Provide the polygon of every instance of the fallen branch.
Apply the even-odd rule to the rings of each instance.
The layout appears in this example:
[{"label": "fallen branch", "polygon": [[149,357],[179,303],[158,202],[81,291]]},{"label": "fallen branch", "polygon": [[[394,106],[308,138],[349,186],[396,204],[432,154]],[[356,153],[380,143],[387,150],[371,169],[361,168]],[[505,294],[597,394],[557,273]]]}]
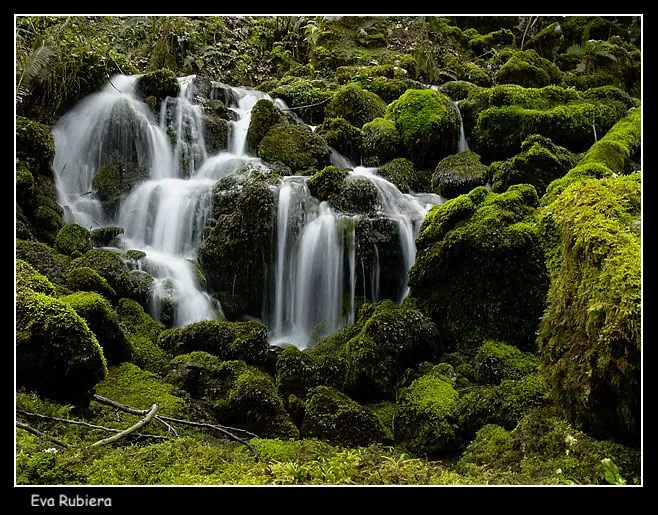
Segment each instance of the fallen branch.
[{"label": "fallen branch", "polygon": [[312,104],[294,107],[280,108],[282,110],[289,110],[287,111],[297,110],[320,105],[330,100],[333,96],[313,104]]},{"label": "fallen branch", "polygon": [[97,441],[87,447],[91,448],[96,447],[114,442],[136,431],[145,425],[154,417],[156,412],[158,408],[157,404],[153,404],[152,406],[144,418],[140,420],[132,426],[121,432],[113,436]]},{"label": "fallen branch", "polygon": [[42,438],[46,439],[64,448],[69,448],[70,445],[40,431],[33,427],[18,421],[16,421],[16,427],[20,428]]}]

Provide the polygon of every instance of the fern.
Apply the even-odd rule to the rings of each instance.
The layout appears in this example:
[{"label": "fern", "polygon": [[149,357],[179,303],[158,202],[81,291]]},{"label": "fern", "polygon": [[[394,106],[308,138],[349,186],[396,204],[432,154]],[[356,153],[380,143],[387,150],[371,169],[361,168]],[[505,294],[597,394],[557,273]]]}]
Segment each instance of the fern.
[{"label": "fern", "polygon": [[22,55],[22,61],[17,62],[17,76],[20,73],[16,87],[16,100],[19,104],[25,95],[29,94],[35,81],[43,80],[48,72],[48,67],[55,53],[55,51],[51,45],[43,44],[32,52],[28,52],[24,51]]}]

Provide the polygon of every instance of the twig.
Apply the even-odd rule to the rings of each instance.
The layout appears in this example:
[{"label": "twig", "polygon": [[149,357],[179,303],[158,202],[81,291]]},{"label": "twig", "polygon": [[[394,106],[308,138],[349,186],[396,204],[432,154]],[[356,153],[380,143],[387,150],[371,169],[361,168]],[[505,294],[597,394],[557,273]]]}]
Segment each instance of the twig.
[{"label": "twig", "polygon": [[20,428],[42,438],[46,439],[64,448],[69,448],[70,445],[40,431],[28,425],[18,421],[16,421],[16,427]]},{"label": "twig", "polygon": [[282,110],[289,110],[289,111],[301,109],[315,106],[320,105],[330,100],[333,96],[332,97],[328,97],[328,98],[319,102],[312,104],[294,107],[290,108],[291,107],[285,108],[279,108]]},{"label": "twig", "polygon": [[140,420],[132,426],[121,432],[113,436],[95,442],[88,446],[90,448],[96,447],[114,442],[122,438],[127,435],[136,431],[148,423],[154,416],[158,408],[157,404],[153,404],[152,406],[144,418]]}]

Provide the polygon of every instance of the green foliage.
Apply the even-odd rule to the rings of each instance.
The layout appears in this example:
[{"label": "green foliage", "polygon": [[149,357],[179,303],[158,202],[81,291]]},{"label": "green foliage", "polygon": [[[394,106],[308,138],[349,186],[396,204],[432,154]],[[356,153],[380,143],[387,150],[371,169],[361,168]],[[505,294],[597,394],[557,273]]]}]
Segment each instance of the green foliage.
[{"label": "green foliage", "polygon": [[302,78],[283,79],[277,86],[272,89],[268,89],[267,93],[274,98],[281,98],[286,104],[290,108],[305,122],[309,124],[318,124],[324,122],[326,103],[332,98],[333,94],[331,90],[327,89],[327,84],[321,81],[313,80]]},{"label": "green foliage", "polygon": [[278,124],[271,128],[262,140],[258,147],[258,154],[263,160],[274,163],[280,162],[289,167],[294,174],[303,175],[307,174],[309,169],[314,168],[320,169],[329,164],[330,149],[322,138],[314,133],[307,127],[302,125]]},{"label": "green foliage", "polygon": [[480,156],[475,152],[465,151],[445,157],[437,164],[432,177],[432,187],[435,192],[444,197],[449,198],[453,198],[462,194],[467,193],[479,186],[484,186],[489,180],[489,168],[481,163]]},{"label": "green foliage", "polygon": [[16,292],[26,288],[37,293],[42,293],[51,296],[56,296],[55,288],[48,278],[40,273],[31,265],[27,262],[21,259],[17,259],[15,264],[16,268]]},{"label": "green foliage", "polygon": [[55,152],[54,142],[52,134],[49,127],[37,121],[20,116],[16,117],[16,157],[26,163],[30,171],[35,174],[39,174],[47,176],[52,176],[52,171],[51,167]]},{"label": "green foliage", "polygon": [[539,360],[535,355],[523,352],[517,348],[500,341],[492,340],[487,340],[477,350],[472,362],[475,379],[479,384],[491,384],[496,385],[506,379],[515,380],[523,377],[538,370]]},{"label": "green foliage", "polygon": [[90,232],[85,228],[77,224],[73,223],[64,225],[57,234],[54,247],[60,253],[74,257],[78,257],[92,248],[90,238]]},{"label": "green foliage", "polygon": [[538,55],[534,49],[513,52],[505,63],[499,68],[494,77],[497,84],[517,84],[527,88],[539,88],[553,84],[559,84],[561,77],[561,73],[558,67],[550,61]]},{"label": "green foliage", "polygon": [[94,387],[107,373],[105,358],[96,338],[82,318],[66,303],[44,294],[24,289],[17,292],[16,301],[16,387],[22,387],[53,399],[76,403],[84,402]]},{"label": "green foliage", "polygon": [[328,386],[318,386],[309,392],[307,399],[305,412],[301,428],[301,436],[306,437],[317,438],[329,441],[330,443],[352,447],[360,446],[383,441],[385,437],[384,431],[379,420],[373,412],[355,402],[346,395]]},{"label": "green foliage", "polygon": [[251,118],[247,133],[247,142],[251,151],[256,151],[260,143],[270,129],[276,125],[284,122],[284,118],[279,109],[270,101],[266,99],[260,99],[253,107],[251,113]]}]

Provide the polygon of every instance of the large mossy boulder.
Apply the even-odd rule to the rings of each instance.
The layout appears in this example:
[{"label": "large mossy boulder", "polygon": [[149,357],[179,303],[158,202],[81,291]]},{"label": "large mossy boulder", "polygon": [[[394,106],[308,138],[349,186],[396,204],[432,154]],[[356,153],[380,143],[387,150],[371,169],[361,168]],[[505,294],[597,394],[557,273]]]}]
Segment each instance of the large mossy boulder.
[{"label": "large mossy boulder", "polygon": [[345,364],[343,360],[337,357],[329,355],[321,355],[317,356],[309,352],[300,350],[293,346],[284,349],[278,356],[276,363],[276,381],[279,394],[286,399],[290,394],[295,395],[301,399],[305,399],[308,393],[317,386],[327,386],[342,390],[344,385],[345,375]]},{"label": "large mossy boulder", "polygon": [[338,89],[331,100],[327,105],[325,109],[325,114],[327,118],[342,118],[355,127],[360,129],[365,124],[377,118],[383,118],[386,112],[386,104],[379,96],[374,93],[365,90],[355,84],[348,84]]},{"label": "large mossy boulder", "polygon": [[251,111],[251,117],[249,126],[247,132],[247,144],[252,152],[257,152],[258,147],[262,140],[271,128],[277,125],[285,122],[285,118],[279,109],[270,101],[266,99],[260,99],[254,105]]},{"label": "large mossy boulder", "polygon": [[275,163],[281,163],[290,168],[295,175],[306,175],[311,168],[320,169],[330,164],[330,150],[324,139],[314,133],[308,126],[293,124],[277,124],[270,129],[258,146],[258,156],[266,162]]},{"label": "large mossy boulder", "polygon": [[418,168],[432,168],[443,158],[455,152],[459,136],[460,119],[458,110],[450,98],[443,94],[431,89],[422,90],[410,89],[397,100],[391,103],[387,109],[387,118],[394,122],[401,137],[402,143],[410,158]]},{"label": "large mossy boulder", "polygon": [[503,379],[516,380],[538,371],[540,361],[536,355],[524,352],[504,342],[493,340],[486,340],[478,349],[472,361],[472,368],[475,381],[480,384],[490,384],[495,385],[500,384]]},{"label": "large mossy boulder", "polygon": [[362,406],[343,393],[333,388],[326,386],[318,386],[308,394],[300,433],[303,438],[316,438],[327,441],[333,444],[349,447],[365,446],[375,443],[380,443],[386,440],[384,428],[376,415],[369,409]]},{"label": "large mossy boulder", "polygon": [[491,166],[492,184],[491,189],[495,192],[504,192],[511,184],[532,184],[541,198],[544,194],[549,184],[554,180],[563,177],[576,163],[576,159],[573,154],[563,147],[553,144],[550,139],[539,135],[532,135],[522,143],[520,153],[502,162],[494,162]]},{"label": "large mossy boulder", "polygon": [[70,258],[57,252],[51,247],[42,242],[29,240],[24,240],[16,239],[16,258],[27,262],[39,272],[48,278],[52,283],[60,285],[66,285],[67,268],[69,264]]},{"label": "large mossy boulder", "polygon": [[100,275],[97,271],[89,267],[82,266],[69,271],[66,277],[66,286],[72,291],[82,291],[95,292],[101,295],[111,302],[115,302],[116,298],[116,292],[109,284],[105,278]]},{"label": "large mossy boulder", "polygon": [[412,162],[408,159],[400,157],[387,162],[379,167],[377,173],[392,183],[403,193],[408,193],[411,191],[422,191],[426,188],[422,188],[424,182],[420,176]]},{"label": "large mossy boulder", "polygon": [[310,177],[307,183],[310,193],[316,198],[321,201],[327,201],[333,204],[333,199],[339,195],[345,180],[349,174],[349,170],[341,168],[332,165],[324,168]]},{"label": "large mossy boulder", "polygon": [[541,211],[541,221],[549,273],[551,281],[546,310],[542,317],[537,338],[543,370],[556,401],[567,412],[570,421],[593,436],[637,443],[640,437],[641,383],[641,243],[640,238],[641,190],[640,173],[615,178],[582,180],[572,183],[548,206]]},{"label": "large mossy boulder", "polygon": [[131,161],[115,156],[102,164],[96,172],[92,180],[92,187],[97,197],[101,202],[105,211],[111,215],[117,214],[121,202],[124,196],[128,194],[137,184],[149,178],[149,173],[146,167],[140,166]]},{"label": "large mossy boulder", "polygon": [[414,454],[429,457],[436,457],[448,452],[455,446],[457,435],[456,416],[458,394],[455,390],[450,379],[442,375],[428,374],[413,381],[410,386],[400,390],[397,400],[397,409],[394,419],[394,431],[395,441],[403,446]]},{"label": "large mossy boulder", "polygon": [[132,360],[132,348],[120,326],[118,317],[108,300],[97,293],[91,292],[79,292],[59,298],[70,306],[86,322],[88,327],[94,334],[103,351],[108,366]]},{"label": "large mossy boulder", "polygon": [[262,365],[266,360],[269,348],[269,344],[267,340],[267,328],[261,323],[255,320],[240,322],[231,322],[216,320],[208,320],[189,324],[181,328],[169,329],[160,334],[158,344],[173,355],[186,354],[195,351],[203,351],[216,356],[222,360],[242,360],[249,364],[255,364]]},{"label": "large mossy boulder", "polygon": [[316,127],[315,133],[323,138],[326,142],[328,146],[334,149],[353,163],[359,164],[361,159],[362,135],[361,129],[356,127],[343,118],[327,118],[323,123]]},{"label": "large mossy boulder", "polygon": [[497,84],[517,84],[527,88],[540,88],[549,85],[559,84],[562,74],[559,68],[552,62],[542,57],[533,49],[522,51],[509,51],[504,53],[496,58],[497,61],[506,59],[503,65],[495,72],[494,79]]},{"label": "large mossy boulder", "polygon": [[263,300],[269,285],[271,265],[274,259],[274,237],[276,210],[276,191],[278,181],[256,170],[236,172],[218,181],[213,189],[213,211],[205,229],[202,242],[198,249],[198,259],[211,294],[229,296],[239,295],[235,302],[244,309],[243,313],[259,319],[262,315]]},{"label": "large mossy boulder", "polygon": [[154,97],[157,99],[163,99],[167,97],[177,97],[180,91],[180,85],[175,73],[169,69],[164,68],[157,70],[148,72],[139,77],[137,81],[137,90],[145,97]]},{"label": "large mossy boulder", "polygon": [[296,77],[290,77],[282,80],[274,88],[266,88],[269,95],[274,98],[281,98],[289,108],[293,109],[305,123],[315,125],[322,123],[325,117],[325,111],[326,103],[332,98],[332,93],[327,87],[326,83],[322,81]]},{"label": "large mossy boulder", "polygon": [[194,352],[177,356],[171,363],[171,370],[166,377],[167,381],[185,390],[212,413],[218,423],[244,429],[261,437],[281,438],[286,439],[299,437],[299,432],[286,411],[282,401],[277,394],[276,387],[272,378],[266,373],[239,360],[222,361],[217,357],[204,352]]},{"label": "large mossy boulder", "polygon": [[364,166],[380,166],[398,157],[404,156],[405,152],[402,144],[402,140],[399,132],[394,122],[383,118],[376,118],[362,126],[362,158]]},{"label": "large mossy boulder", "polygon": [[60,253],[74,257],[78,257],[85,253],[92,248],[89,230],[76,223],[64,225],[57,234],[54,247]]},{"label": "large mossy boulder", "polygon": [[464,151],[444,158],[437,165],[432,176],[432,189],[441,196],[449,199],[469,192],[476,187],[486,185],[489,180],[489,168],[481,163],[480,157],[477,153],[469,151]]},{"label": "large mossy boulder", "polygon": [[51,166],[55,155],[55,148],[52,133],[48,126],[36,121],[20,116],[16,117],[16,158],[25,163],[32,174],[37,175],[37,174],[52,177],[53,173]]},{"label": "large mossy boulder", "polygon": [[66,303],[50,296],[21,288],[16,294],[16,387],[36,392],[47,398],[77,404],[87,401],[97,383],[105,377],[107,368],[103,352],[95,336],[81,317]]},{"label": "large mossy boulder", "polygon": [[17,259],[15,264],[16,274],[16,290],[27,289],[37,293],[42,293],[51,296],[56,296],[56,290],[53,284],[49,281],[47,277],[38,272],[31,264],[21,259]]},{"label": "large mossy boulder", "polygon": [[416,243],[418,255],[409,275],[410,295],[416,301],[419,308],[435,322],[446,347],[450,349],[475,350],[487,339],[498,339],[525,350],[532,350],[535,346],[535,333],[544,310],[548,284],[548,274],[543,251],[534,219],[538,200],[535,189],[529,185],[515,185],[503,194],[492,193],[482,186],[431,209],[423,222]]}]

